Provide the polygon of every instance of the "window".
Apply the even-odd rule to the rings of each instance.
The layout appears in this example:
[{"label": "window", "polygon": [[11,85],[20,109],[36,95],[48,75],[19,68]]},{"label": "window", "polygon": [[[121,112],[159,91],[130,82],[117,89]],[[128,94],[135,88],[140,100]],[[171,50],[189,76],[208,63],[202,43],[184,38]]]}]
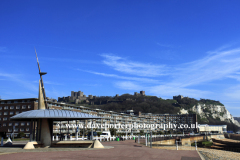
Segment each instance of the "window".
[{"label": "window", "polygon": [[24,101],[26,100],[22,100],[22,103],[26,102]]},{"label": "window", "polygon": [[14,103],[18,103],[17,99],[16,101],[15,99]]},{"label": "window", "polygon": [[31,109],[31,105],[28,105],[28,109]]},{"label": "window", "polygon": [[16,111],[16,114],[19,114],[19,111]]},{"label": "window", "polygon": [[18,126],[19,124],[20,123],[15,123],[15,126]]},{"label": "window", "polygon": [[12,132],[12,129],[8,129],[8,132]]},{"label": "window", "polygon": [[25,122],[21,122],[21,126],[24,126],[25,124]]},{"label": "window", "polygon": [[12,101],[7,101],[8,104],[12,103],[10,102]]},{"label": "window", "polygon": [[12,126],[12,123],[9,123],[9,126]]},{"label": "window", "polygon": [[6,116],[4,119],[3,117],[3,121],[7,121],[7,120]]},{"label": "window", "polygon": [[2,110],[2,107],[0,107],[0,110]]},{"label": "window", "polygon": [[14,132],[18,132],[18,128],[16,128],[15,127]]},{"label": "window", "polygon": [[29,137],[29,134],[26,134],[26,137]]},{"label": "window", "polygon": [[4,115],[8,115],[8,112],[4,112]]},{"label": "window", "polygon": [[3,126],[6,126],[6,123],[3,123]]},{"label": "window", "polygon": [[26,128],[26,131],[29,131],[29,128]]},{"label": "window", "polygon": [[20,128],[20,131],[23,132],[24,130],[24,128]]},{"label": "window", "polygon": [[15,112],[10,112],[10,115],[13,115],[14,113]]},{"label": "window", "polygon": [[27,126],[31,125],[30,124],[30,122],[27,122]]},{"label": "window", "polygon": [[4,108],[5,110],[8,109],[8,106],[5,106]]},{"label": "window", "polygon": [[0,115],[2,115],[2,112],[0,112]]},{"label": "window", "polygon": [[24,105],[23,104],[22,109],[26,109],[26,105]]},{"label": "window", "polygon": [[20,109],[20,105],[19,105],[15,107],[17,108],[15,109]]},{"label": "window", "polygon": [[14,109],[14,106],[10,106],[10,109]]}]

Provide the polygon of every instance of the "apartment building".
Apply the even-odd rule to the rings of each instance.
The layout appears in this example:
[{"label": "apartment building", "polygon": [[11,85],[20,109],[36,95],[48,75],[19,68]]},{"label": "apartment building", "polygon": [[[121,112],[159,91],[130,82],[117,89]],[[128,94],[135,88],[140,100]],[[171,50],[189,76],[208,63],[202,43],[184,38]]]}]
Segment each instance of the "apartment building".
[{"label": "apartment building", "polygon": [[39,100],[36,98],[30,98],[28,99],[14,99],[4,100],[0,100],[0,135],[4,136],[5,135],[9,136],[11,134],[14,132],[14,136],[18,136],[16,135],[20,132],[24,132],[27,138],[30,134],[30,122],[28,121],[21,121],[23,122],[15,121],[10,121],[10,117],[11,117],[22,112],[24,112],[30,110],[37,109],[38,105],[37,101]]},{"label": "apartment building", "polygon": [[[79,125],[86,126],[92,124],[105,127],[97,127],[93,129],[99,132],[105,131],[117,124],[124,126],[128,126],[132,125],[133,128],[127,127],[121,127],[117,126],[116,131],[118,133],[138,134],[142,129],[145,133],[151,130],[155,132],[159,131],[163,131],[174,130],[191,132],[195,132],[198,130],[191,128],[184,129],[158,128],[157,127],[151,128],[145,127],[142,125],[157,124],[164,124],[166,125],[170,123],[179,125],[180,124],[196,124],[197,120],[196,114],[178,115],[164,114],[142,113],[136,113],[132,110],[127,111],[122,113],[111,111],[106,111],[99,109],[94,109],[83,106],[78,106],[71,104],[60,103],[53,101],[47,101],[49,109],[70,110],[78,112],[86,113],[94,116],[103,117],[102,119],[84,120],[80,121],[79,120],[69,121],[54,121],[53,125],[53,133],[58,134],[71,134],[76,132],[76,127],[69,127],[69,125]],[[27,138],[30,134],[30,122],[19,122],[10,121],[10,117],[22,112],[35,109],[38,109],[38,98],[29,98],[27,99],[18,99],[4,100],[0,100],[0,134],[3,135],[10,136],[14,132],[14,136],[17,136],[19,132],[24,132]],[[68,126],[65,125],[68,124]]]},{"label": "apartment building", "polygon": [[227,131],[227,125],[214,125],[203,124],[199,125],[199,132],[202,133],[226,133]]}]

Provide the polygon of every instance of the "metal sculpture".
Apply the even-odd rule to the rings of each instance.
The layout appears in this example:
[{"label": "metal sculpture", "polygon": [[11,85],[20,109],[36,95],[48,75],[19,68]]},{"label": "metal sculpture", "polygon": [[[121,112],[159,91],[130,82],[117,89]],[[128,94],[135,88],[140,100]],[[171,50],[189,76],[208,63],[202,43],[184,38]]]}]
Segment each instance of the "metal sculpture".
[{"label": "metal sculpture", "polygon": [[44,86],[42,76],[43,75],[47,74],[47,72],[41,72],[39,63],[36,50],[35,48],[35,52],[38,66],[40,78],[40,81],[41,83],[43,96],[46,108],[47,109],[49,109],[47,104],[47,100]]}]

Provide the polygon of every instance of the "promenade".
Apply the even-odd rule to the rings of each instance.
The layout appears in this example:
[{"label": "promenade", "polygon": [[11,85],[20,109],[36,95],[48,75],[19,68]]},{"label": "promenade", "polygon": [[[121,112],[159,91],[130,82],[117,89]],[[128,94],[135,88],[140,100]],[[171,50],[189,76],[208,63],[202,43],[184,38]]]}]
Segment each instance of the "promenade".
[{"label": "promenade", "polygon": [[[240,154],[239,152],[235,152],[222,150],[206,148],[202,148],[198,147],[198,151],[202,156],[205,160],[213,160],[211,159],[218,160],[240,160]],[[160,146],[159,147],[155,147],[153,148],[164,150],[162,149],[171,150],[176,150],[176,147],[174,146]],[[178,149],[181,150],[195,150],[195,147],[181,146],[179,146]]]},{"label": "promenade", "polygon": [[113,159],[116,160],[136,160],[134,159],[141,160],[155,159],[172,160],[201,160],[200,156],[198,155],[197,151],[174,150],[158,149],[151,148],[135,143],[134,140],[128,140],[126,141],[122,141],[102,142],[103,146],[108,146],[107,149],[96,149],[74,148],[55,148],[41,149],[43,148],[32,150],[25,150],[18,148],[0,147],[0,159],[6,159],[31,160],[36,159],[41,160],[48,160],[61,159],[65,160],[72,159],[78,159],[109,160]]}]

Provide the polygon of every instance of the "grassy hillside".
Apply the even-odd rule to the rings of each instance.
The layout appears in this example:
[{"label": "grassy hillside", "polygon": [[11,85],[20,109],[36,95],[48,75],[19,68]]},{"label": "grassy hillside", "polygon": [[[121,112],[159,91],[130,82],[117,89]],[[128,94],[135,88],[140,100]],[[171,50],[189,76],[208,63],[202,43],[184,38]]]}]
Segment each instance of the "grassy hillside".
[{"label": "grassy hillside", "polygon": [[[188,110],[199,103],[209,105],[224,105],[218,101],[206,99],[202,99],[198,100],[191,98],[186,97],[181,99],[176,100],[170,99],[165,99],[159,98],[155,96],[144,96],[140,95],[136,96],[128,94],[124,94],[118,97],[113,97],[107,96],[97,97],[93,100],[90,101],[94,102],[94,105],[84,104],[86,106],[92,108],[98,109],[102,109],[108,111],[114,111],[118,112],[130,110],[135,110],[133,111],[137,112],[141,111],[143,113],[163,114],[167,113],[172,114],[177,114],[180,110],[182,108]],[[218,125],[228,125],[228,130],[238,131],[238,127],[235,124],[222,121],[219,120],[221,119],[215,119],[210,115],[210,116],[206,118],[201,118],[198,114],[198,122],[201,124]],[[189,111],[189,113],[194,113],[190,111]]]},{"label": "grassy hillside", "polygon": [[180,107],[181,106],[177,105],[177,101],[170,99],[171,100],[166,100],[159,98],[155,96],[137,96],[126,94],[125,94],[118,97],[97,97],[94,101],[94,105],[89,105],[89,107],[93,108],[97,108],[105,110],[109,110],[119,112],[133,109],[136,113],[140,111],[146,113],[153,113],[158,114],[156,113],[162,114],[164,113],[175,114],[180,111]]}]

